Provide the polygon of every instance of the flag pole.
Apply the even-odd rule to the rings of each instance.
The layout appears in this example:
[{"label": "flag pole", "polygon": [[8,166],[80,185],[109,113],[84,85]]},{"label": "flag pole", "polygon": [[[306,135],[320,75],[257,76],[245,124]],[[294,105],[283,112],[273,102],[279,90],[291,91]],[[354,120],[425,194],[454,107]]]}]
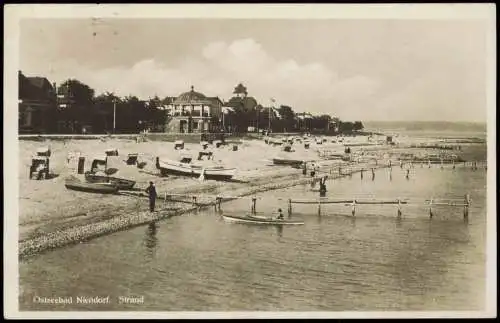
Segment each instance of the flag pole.
[{"label": "flag pole", "polygon": [[[270,106],[268,109],[269,113],[268,114],[268,131],[271,131],[271,114],[272,106]],[[274,102],[272,98],[269,100],[271,101],[271,105],[274,104]]]},{"label": "flag pole", "polygon": [[269,107],[268,112],[269,110],[268,117],[268,131],[272,130],[271,129],[271,107]]},{"label": "flag pole", "polygon": [[114,98],[113,101],[113,134],[115,134],[116,128],[116,98]]}]

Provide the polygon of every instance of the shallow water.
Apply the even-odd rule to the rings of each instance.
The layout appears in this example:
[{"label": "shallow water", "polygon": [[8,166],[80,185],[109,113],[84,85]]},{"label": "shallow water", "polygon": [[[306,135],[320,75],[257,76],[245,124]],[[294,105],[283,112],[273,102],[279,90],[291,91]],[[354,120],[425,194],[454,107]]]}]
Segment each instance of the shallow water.
[{"label": "shallow water", "polygon": [[[466,192],[473,198],[468,222],[464,221],[462,207],[434,207],[435,216],[430,221],[427,207],[420,205],[403,205],[403,218],[397,220],[395,206],[358,205],[355,217],[350,216],[351,207],[343,205],[322,205],[320,217],[316,205],[294,205],[292,217],[304,219],[306,225],[282,227],[225,223],[217,212],[211,210],[180,216],[39,255],[20,263],[20,310],[89,310],[188,311],[270,311],[449,310],[481,310],[484,305],[485,277],[486,209],[485,170],[417,167],[411,170],[409,179],[405,178],[406,171],[394,167],[391,181],[387,170],[378,170],[374,180],[370,174],[328,181],[328,197],[361,198],[371,196],[385,198],[410,198],[415,202],[432,197],[461,199]],[[313,199],[318,196],[307,185],[260,194],[256,211],[287,209],[287,198]],[[224,212],[243,214],[250,210],[250,197],[227,203],[222,206]],[[73,296],[73,303],[65,305],[33,303],[34,296],[53,297]],[[111,303],[97,305],[77,304],[76,296],[109,296]],[[144,304],[119,304],[118,296],[144,296]]]}]

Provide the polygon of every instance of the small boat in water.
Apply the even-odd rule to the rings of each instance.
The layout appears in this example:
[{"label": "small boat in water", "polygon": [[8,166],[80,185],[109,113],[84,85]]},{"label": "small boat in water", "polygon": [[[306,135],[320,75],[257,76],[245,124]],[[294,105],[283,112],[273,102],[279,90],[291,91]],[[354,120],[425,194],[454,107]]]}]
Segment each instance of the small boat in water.
[{"label": "small boat in water", "polygon": [[244,223],[254,224],[277,225],[303,225],[305,222],[298,220],[290,220],[284,219],[282,220],[270,217],[254,215],[250,215],[242,216],[221,214],[225,221],[229,222]]},{"label": "small boat in water", "polygon": [[160,171],[163,176],[168,174],[198,177],[203,173],[206,179],[223,180],[229,180],[236,174],[236,168],[227,168],[221,165],[218,165],[212,161],[201,161],[197,163],[193,162],[191,156],[185,155],[180,155],[178,159],[172,159],[156,157],[156,166]]},{"label": "small boat in water", "polygon": [[69,189],[80,191],[97,193],[106,194],[112,194],[117,193],[119,189],[117,183],[93,183],[85,182],[74,176],[71,176],[65,179],[65,187]]},{"label": "small boat in water", "polygon": [[136,183],[135,181],[121,178],[113,177],[105,175],[101,175],[90,172],[86,172],[85,174],[85,178],[88,183],[113,183],[117,185],[119,190],[129,190],[133,188],[133,187]]}]

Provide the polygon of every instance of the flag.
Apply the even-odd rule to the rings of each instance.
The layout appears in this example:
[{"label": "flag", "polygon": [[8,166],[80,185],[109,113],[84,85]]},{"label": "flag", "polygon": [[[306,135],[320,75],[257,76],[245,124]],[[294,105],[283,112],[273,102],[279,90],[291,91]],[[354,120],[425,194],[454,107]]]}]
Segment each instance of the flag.
[{"label": "flag", "polygon": [[272,109],[277,118],[278,119],[282,119],[282,117],[277,109],[273,107]]},{"label": "flag", "polygon": [[227,114],[229,111],[234,112],[234,109],[231,107],[224,106],[223,108],[222,106],[222,113]]}]

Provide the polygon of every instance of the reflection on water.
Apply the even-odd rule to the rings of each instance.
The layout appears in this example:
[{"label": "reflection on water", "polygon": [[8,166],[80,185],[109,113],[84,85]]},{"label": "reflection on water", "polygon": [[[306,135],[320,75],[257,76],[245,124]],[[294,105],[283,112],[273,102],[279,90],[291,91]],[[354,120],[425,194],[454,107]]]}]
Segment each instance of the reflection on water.
[{"label": "reflection on water", "polygon": [[396,228],[398,228],[398,229],[402,227],[402,218],[403,217],[400,216],[396,217]]},{"label": "reflection on water", "polygon": [[154,258],[156,252],[158,240],[156,236],[157,232],[157,226],[156,221],[152,221],[147,225],[145,238],[144,242],[146,249],[148,255],[152,258]]},{"label": "reflection on water", "polygon": [[[383,174],[374,181],[352,181],[347,178],[328,182],[328,196],[352,198],[371,196],[426,199],[430,197],[461,196],[468,190],[474,201],[469,212],[470,223],[463,216],[462,208],[433,207],[434,217],[430,221],[427,206],[403,206],[403,216],[398,218],[395,206],[357,205],[356,216],[351,216],[351,204],[322,204],[320,217],[317,205],[294,205],[292,219],[303,219],[306,225],[280,226],[233,224],[224,222],[219,212],[212,209],[164,220],[161,224],[152,222],[145,226],[93,240],[88,243],[59,249],[20,263],[21,310],[48,310],[43,306],[32,302],[33,295],[145,295],[146,302],[139,307],[128,307],[115,303],[107,305],[106,310],[207,311],[347,311],[416,310],[480,310],[484,304],[485,269],[485,173],[458,169],[454,172],[435,168],[416,169],[410,180],[405,180],[405,170],[395,169],[392,183]],[[287,210],[288,198],[317,199],[319,192],[311,192],[308,184],[261,195],[259,210],[266,214],[278,209]],[[239,199],[224,204],[224,209],[241,215],[247,213],[250,200]],[[83,310],[82,306],[74,305],[55,308],[62,310]],[[80,266],[84,255],[86,266]]]},{"label": "reflection on water", "polygon": [[278,226],[274,226],[276,227],[276,231],[279,238],[283,237],[283,226],[279,225]]}]

